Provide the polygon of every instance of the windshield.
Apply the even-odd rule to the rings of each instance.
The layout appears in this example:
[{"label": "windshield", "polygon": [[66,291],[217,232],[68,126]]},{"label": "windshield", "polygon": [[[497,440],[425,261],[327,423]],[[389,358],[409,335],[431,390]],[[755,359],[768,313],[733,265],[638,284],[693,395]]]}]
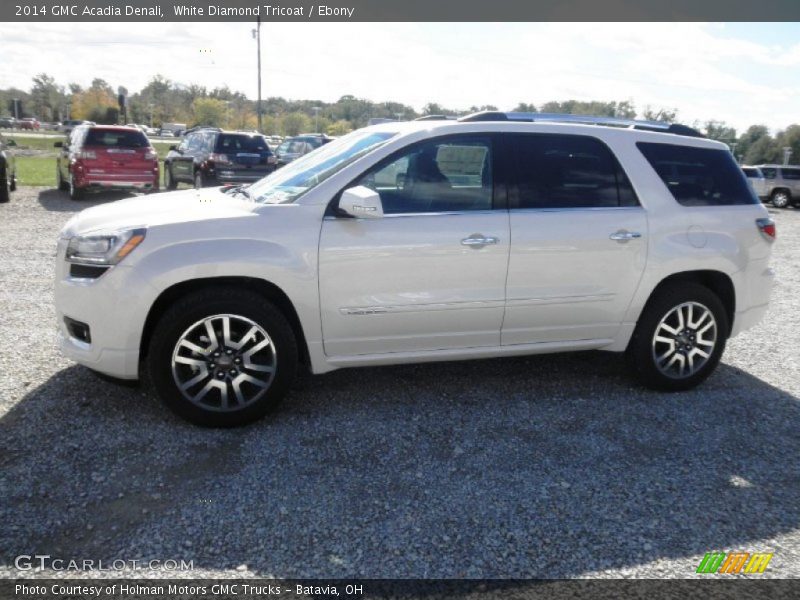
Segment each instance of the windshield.
[{"label": "windshield", "polygon": [[248,193],[256,202],[274,204],[292,202],[304,193],[339,171],[352,162],[383,144],[396,134],[388,132],[380,132],[356,131],[321,147],[305,155],[250,186]]}]

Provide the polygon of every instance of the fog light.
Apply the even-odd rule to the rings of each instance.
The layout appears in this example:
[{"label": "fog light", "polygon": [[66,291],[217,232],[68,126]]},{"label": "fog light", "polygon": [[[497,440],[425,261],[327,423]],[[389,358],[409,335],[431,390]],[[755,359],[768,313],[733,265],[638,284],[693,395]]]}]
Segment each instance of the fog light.
[{"label": "fog light", "polygon": [[89,344],[91,343],[90,327],[85,323],[75,320],[65,316],[64,321],[70,336],[82,342]]}]

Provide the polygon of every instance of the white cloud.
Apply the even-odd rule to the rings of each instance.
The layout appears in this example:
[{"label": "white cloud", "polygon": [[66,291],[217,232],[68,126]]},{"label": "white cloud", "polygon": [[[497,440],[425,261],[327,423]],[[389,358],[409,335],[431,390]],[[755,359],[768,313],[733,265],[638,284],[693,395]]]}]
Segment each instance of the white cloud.
[{"label": "white cloud", "polygon": [[[398,100],[419,108],[431,101],[454,107],[489,104],[509,109],[521,101],[539,103],[554,99],[633,100],[639,109],[645,106],[677,107],[682,121],[721,119],[741,128],[758,121],[777,129],[795,121],[800,77],[793,67],[800,66],[800,44],[776,45],[770,36],[756,41],[734,37],[724,25],[688,23],[575,23],[485,24],[463,23],[288,23],[263,25],[263,94],[332,101],[348,93],[378,101]],[[20,24],[2,23],[0,30],[6,67],[0,75],[0,87],[29,87],[32,75],[47,71],[63,84],[74,81],[86,85],[96,76],[135,92],[157,73],[176,81],[214,87],[225,85],[256,97],[255,46],[250,23]]]}]

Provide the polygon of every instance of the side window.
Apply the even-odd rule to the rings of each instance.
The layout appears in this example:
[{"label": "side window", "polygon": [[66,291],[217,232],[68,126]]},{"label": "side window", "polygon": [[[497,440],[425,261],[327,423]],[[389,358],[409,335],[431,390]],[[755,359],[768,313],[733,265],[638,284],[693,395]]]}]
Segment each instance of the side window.
[{"label": "side window", "polygon": [[777,168],[771,167],[761,167],[761,171],[763,175],[766,179],[775,179],[777,175]]},{"label": "side window", "polygon": [[800,180],[800,169],[782,168],[781,171],[782,171],[783,179],[790,180]]},{"label": "side window", "polygon": [[754,204],[758,202],[742,171],[729,151],[721,149],[696,147],[672,144],[638,142],[637,146],[664,183],[676,201],[685,206],[712,206]]},{"label": "side window", "polygon": [[432,140],[415,145],[388,163],[384,163],[363,176],[357,184],[369,187],[380,194],[385,214],[442,212],[492,209],[493,188],[491,143],[488,138],[470,136]]},{"label": "side window", "polygon": [[628,179],[608,147],[598,139],[586,136],[545,134],[523,134],[509,136],[516,164],[518,199],[515,207],[544,209],[637,206],[638,202]]},{"label": "side window", "polygon": [[190,149],[190,145],[193,135],[188,135],[190,136],[185,136],[181,142],[178,147],[178,150],[182,152],[186,152]]}]

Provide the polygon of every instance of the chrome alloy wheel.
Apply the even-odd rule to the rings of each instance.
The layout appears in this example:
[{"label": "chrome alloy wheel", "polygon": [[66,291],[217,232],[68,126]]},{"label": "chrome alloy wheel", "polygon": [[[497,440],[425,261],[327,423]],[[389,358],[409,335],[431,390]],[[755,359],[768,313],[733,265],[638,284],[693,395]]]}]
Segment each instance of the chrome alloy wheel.
[{"label": "chrome alloy wheel", "polygon": [[239,410],[255,402],[267,392],[274,377],[277,365],[277,354],[273,343],[266,331],[254,321],[239,315],[222,314],[207,317],[191,325],[179,338],[172,355],[172,373],[175,382],[184,397],[194,404],[205,410],[224,412]]},{"label": "chrome alloy wheel", "polygon": [[687,378],[698,372],[712,356],[717,342],[718,329],[715,317],[707,307],[697,302],[689,301],[674,307],[665,315],[656,328],[652,342],[653,359],[659,371],[668,377],[675,379]]}]

